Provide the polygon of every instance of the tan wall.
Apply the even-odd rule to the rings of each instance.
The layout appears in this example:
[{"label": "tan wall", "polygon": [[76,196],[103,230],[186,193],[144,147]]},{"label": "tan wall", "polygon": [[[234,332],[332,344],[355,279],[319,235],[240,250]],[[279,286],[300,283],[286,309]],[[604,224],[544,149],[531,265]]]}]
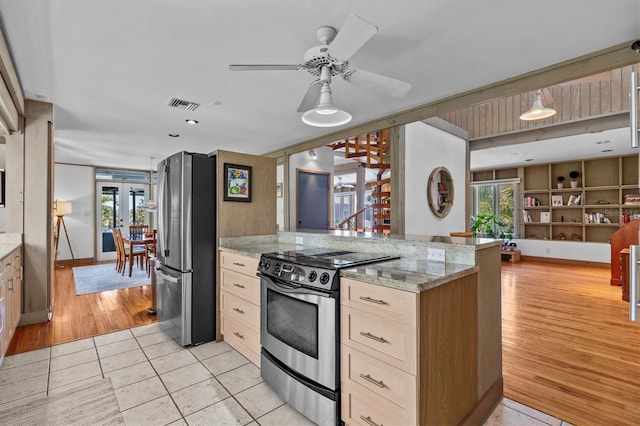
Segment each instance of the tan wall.
[{"label": "tan wall", "polygon": [[[218,237],[228,237],[273,234],[277,232],[276,201],[276,158],[271,158],[224,151],[217,151],[218,187],[218,204],[217,208],[218,214]],[[224,187],[224,163],[248,166],[252,167],[250,178],[251,202],[223,201]]]}]

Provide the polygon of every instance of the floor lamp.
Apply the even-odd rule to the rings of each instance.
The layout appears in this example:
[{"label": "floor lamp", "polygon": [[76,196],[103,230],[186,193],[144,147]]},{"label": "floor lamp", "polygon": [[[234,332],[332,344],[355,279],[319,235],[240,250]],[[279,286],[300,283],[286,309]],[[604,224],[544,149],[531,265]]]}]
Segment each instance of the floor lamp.
[{"label": "floor lamp", "polygon": [[72,203],[69,201],[56,201],[55,204],[54,213],[56,216],[56,229],[54,238],[55,244],[55,255],[54,264],[57,264],[58,250],[60,235],[61,225],[64,231],[71,255],[73,262],[75,259],[64,219],[64,215],[70,215],[72,212]]}]

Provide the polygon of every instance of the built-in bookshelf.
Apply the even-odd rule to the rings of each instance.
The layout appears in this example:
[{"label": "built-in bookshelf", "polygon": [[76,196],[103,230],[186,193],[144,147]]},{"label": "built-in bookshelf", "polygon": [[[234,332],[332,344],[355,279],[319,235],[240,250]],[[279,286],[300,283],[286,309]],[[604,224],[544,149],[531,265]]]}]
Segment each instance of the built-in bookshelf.
[{"label": "built-in bookshelf", "polygon": [[[597,242],[608,242],[612,234],[624,224],[635,219],[640,219],[640,202],[638,182],[638,155],[630,155],[562,162],[507,169],[501,170],[473,172],[472,181],[489,180],[489,171],[494,178],[499,175],[513,175],[516,171],[520,181],[518,208],[519,234],[520,238]],[[571,172],[577,172],[578,178],[570,179]],[[565,178],[562,182],[558,182],[559,175]]]}]

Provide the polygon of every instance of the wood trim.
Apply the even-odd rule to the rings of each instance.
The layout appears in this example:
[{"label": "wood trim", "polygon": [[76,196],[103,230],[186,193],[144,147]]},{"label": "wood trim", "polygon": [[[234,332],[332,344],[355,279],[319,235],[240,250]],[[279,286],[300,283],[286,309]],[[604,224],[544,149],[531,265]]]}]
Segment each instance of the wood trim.
[{"label": "wood trim", "polygon": [[503,395],[503,379],[501,376],[500,379],[493,384],[477,403],[476,405],[466,418],[459,425],[481,425],[493,411],[496,406],[500,403]]},{"label": "wood trim", "polygon": [[521,258],[522,261],[529,261],[549,263],[570,265],[601,268],[610,269],[610,263],[589,261],[574,260],[568,259],[551,258],[534,256],[530,256],[522,255]]},{"label": "wood trim", "polygon": [[11,57],[8,46],[6,43],[4,36],[0,30],[0,74],[10,94],[15,108],[19,115],[23,115],[25,110],[24,99],[20,84]]},{"label": "wood trim", "polygon": [[568,60],[494,83],[431,102],[400,112],[392,114],[349,128],[304,141],[282,149],[265,154],[271,157],[277,157],[313,149],[358,134],[364,134],[382,129],[427,119],[448,112],[493,99],[512,95],[544,87],[637,63],[638,55],[629,47],[636,39]]},{"label": "wood trim", "polygon": [[93,263],[95,262],[95,258],[91,257],[93,258],[77,258],[74,260],[72,259],[58,260],[57,263],[60,267],[70,266],[74,266],[82,264]]}]

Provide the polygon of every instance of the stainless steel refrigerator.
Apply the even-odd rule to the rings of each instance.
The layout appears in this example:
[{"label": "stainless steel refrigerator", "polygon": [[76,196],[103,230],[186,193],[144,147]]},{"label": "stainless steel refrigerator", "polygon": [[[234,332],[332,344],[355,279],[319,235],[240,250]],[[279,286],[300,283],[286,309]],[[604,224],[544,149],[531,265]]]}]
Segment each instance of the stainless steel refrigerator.
[{"label": "stainless steel refrigerator", "polygon": [[183,346],[215,340],[216,320],[215,310],[216,232],[216,157],[185,152],[179,152],[158,163],[158,207],[157,260],[155,269],[157,286],[157,318],[167,333]]}]

